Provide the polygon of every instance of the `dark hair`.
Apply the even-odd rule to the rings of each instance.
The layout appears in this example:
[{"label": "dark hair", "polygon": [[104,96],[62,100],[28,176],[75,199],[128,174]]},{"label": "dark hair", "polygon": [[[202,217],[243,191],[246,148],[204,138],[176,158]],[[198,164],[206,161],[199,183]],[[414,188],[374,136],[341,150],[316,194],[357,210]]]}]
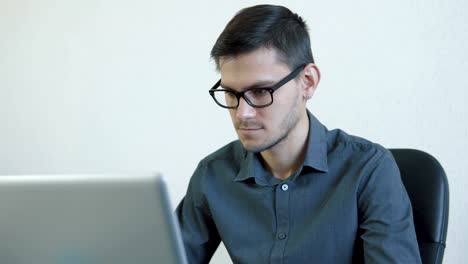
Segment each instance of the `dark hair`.
[{"label": "dark hair", "polygon": [[214,59],[218,70],[220,58],[229,59],[241,54],[250,52],[262,47],[267,48],[273,48],[278,52],[279,60],[288,65],[291,70],[301,65],[314,62],[310,45],[310,41],[307,26],[305,22],[302,18],[285,7],[272,5],[255,5],[241,10],[232,18],[218,38],[211,51],[211,57]]}]

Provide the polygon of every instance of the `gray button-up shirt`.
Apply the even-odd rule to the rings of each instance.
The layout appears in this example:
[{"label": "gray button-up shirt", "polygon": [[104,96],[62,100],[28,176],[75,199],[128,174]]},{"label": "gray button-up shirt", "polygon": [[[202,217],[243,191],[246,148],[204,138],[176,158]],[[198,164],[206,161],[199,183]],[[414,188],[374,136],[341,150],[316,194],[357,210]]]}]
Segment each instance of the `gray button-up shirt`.
[{"label": "gray button-up shirt", "polygon": [[186,195],[176,210],[189,263],[208,263],[222,239],[233,263],[421,263],[413,221],[410,201],[401,180],[398,168],[390,152],[381,146],[338,130],[329,131],[308,111],[310,123],[306,155],[302,166],[285,181],[275,178],[264,166],[258,154],[247,152],[237,140],[208,156],[200,162],[190,181]]}]

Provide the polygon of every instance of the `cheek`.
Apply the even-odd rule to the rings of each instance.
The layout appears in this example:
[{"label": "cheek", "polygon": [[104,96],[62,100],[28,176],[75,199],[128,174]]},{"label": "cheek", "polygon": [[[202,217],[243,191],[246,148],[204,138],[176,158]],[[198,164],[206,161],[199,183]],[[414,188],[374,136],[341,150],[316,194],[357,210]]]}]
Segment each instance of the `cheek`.
[{"label": "cheek", "polygon": [[[296,107],[300,107],[300,102],[297,97],[297,93],[293,92],[287,94],[275,101],[273,105],[271,105],[271,110],[269,114],[270,123],[272,126],[279,127],[288,117],[290,113],[296,111]],[[295,87],[289,87],[293,89]]]},{"label": "cheek", "polygon": [[231,109],[227,110],[229,111],[229,114],[233,122],[235,122],[236,118],[236,114],[235,110]]},{"label": "cheek", "polygon": [[293,104],[297,101],[297,97],[300,96],[298,87],[289,83],[283,87],[279,90],[275,92],[274,100],[274,104],[281,105],[282,108],[290,108],[292,104]]}]

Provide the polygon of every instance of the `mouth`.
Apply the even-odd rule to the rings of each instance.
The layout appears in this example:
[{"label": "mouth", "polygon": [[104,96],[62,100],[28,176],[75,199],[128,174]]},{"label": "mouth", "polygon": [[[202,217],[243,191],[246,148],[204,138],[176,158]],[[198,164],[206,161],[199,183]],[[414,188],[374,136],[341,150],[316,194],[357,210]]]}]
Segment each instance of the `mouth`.
[{"label": "mouth", "polygon": [[263,129],[261,128],[245,128],[240,127],[242,128],[238,128],[238,133],[242,136],[244,137],[248,137],[252,136],[261,130]]},{"label": "mouth", "polygon": [[246,127],[248,128],[244,127],[240,127],[239,130],[243,130],[247,131],[254,130],[259,130],[262,128],[250,128]]}]

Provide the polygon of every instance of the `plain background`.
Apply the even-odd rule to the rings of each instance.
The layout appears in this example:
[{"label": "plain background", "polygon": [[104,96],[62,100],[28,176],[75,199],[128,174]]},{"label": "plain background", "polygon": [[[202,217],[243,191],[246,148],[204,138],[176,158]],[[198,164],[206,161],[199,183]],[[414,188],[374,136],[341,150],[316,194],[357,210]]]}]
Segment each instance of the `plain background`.
[{"label": "plain background", "polygon": [[[0,174],[47,173],[134,172],[160,171],[165,174],[170,188],[172,202],[174,207],[183,196],[192,172],[203,157],[236,138],[228,113],[214,104],[206,91],[220,78],[209,56],[210,49],[227,22],[239,9],[257,3],[253,1],[127,1],[95,0],[73,1],[43,0],[0,0]],[[364,137],[388,147],[416,148],[430,153],[437,158],[446,170],[450,186],[450,218],[445,263],[464,263],[468,240],[466,192],[468,185],[467,171],[468,143],[468,110],[465,104],[468,93],[468,17],[468,2],[459,0],[398,0],[388,1],[358,0],[354,1],[288,1],[283,3],[303,17],[309,25],[314,57],[322,72],[322,80],[315,96],[309,102],[309,109],[330,129],[339,127],[350,133]],[[225,250],[219,250],[211,263],[231,263]]]}]

